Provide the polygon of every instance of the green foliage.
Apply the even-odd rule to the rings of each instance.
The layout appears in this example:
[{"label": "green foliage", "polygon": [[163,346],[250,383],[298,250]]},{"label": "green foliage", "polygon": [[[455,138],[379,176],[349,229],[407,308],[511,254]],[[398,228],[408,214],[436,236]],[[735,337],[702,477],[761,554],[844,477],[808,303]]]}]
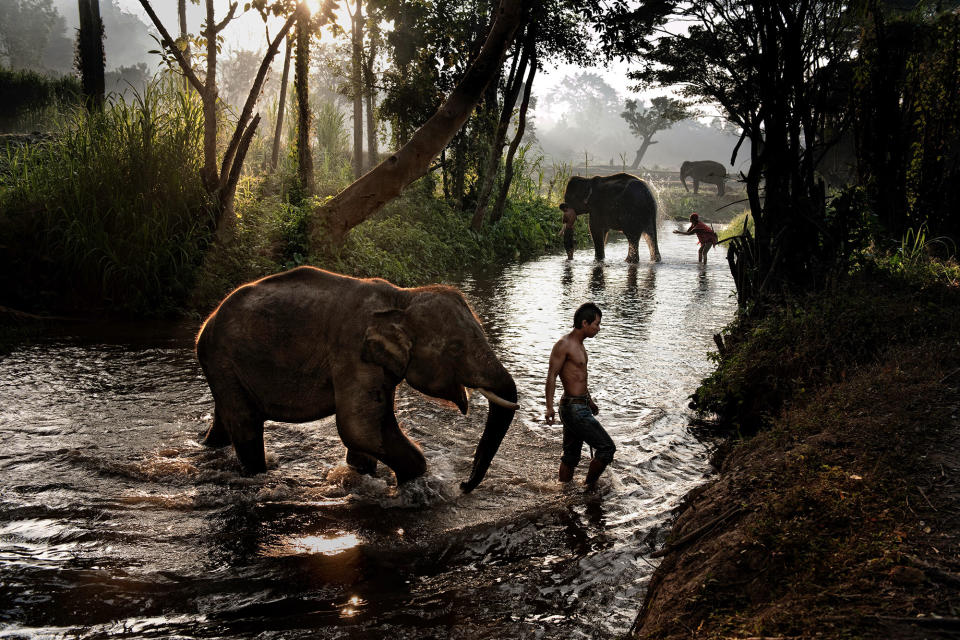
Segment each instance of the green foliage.
[{"label": "green foliage", "polygon": [[[560,251],[562,244],[557,232],[560,227],[558,211],[543,200],[509,201],[501,219],[487,225],[480,234],[469,228],[469,218],[466,213],[457,211],[442,201],[413,189],[387,206],[382,213],[354,228],[341,249],[311,256],[314,264],[340,272],[366,277],[382,277],[402,286],[418,285],[446,278],[470,269],[538,255],[548,251]],[[587,235],[583,227],[580,240],[584,242]]]},{"label": "green foliage", "polygon": [[335,157],[342,157],[347,154],[350,138],[345,126],[345,116],[331,101],[322,101],[315,109],[314,116],[316,139],[320,156],[329,155]]},{"label": "green foliage", "polygon": [[[956,263],[957,248],[954,242],[948,237],[929,238],[929,233],[925,223],[917,229],[908,229],[897,248],[886,256],[878,259],[883,268],[887,269],[919,287],[923,287],[933,282],[944,281],[956,287],[960,283],[960,266]],[[948,256],[946,260],[933,258],[937,255]]]},{"label": "green foliage", "polygon": [[162,90],[155,84],[131,103],[115,100],[95,114],[76,107],[58,126],[51,142],[22,148],[10,154],[6,172],[0,178],[0,235],[9,245],[0,259],[1,288],[9,298],[36,306],[96,308],[102,305],[118,310],[141,313],[168,310],[184,299],[212,228],[212,208],[200,182],[202,126],[201,107],[195,95]]},{"label": "green foliage", "polygon": [[58,78],[52,78],[33,71],[13,71],[0,66],[0,94],[3,98],[0,102],[0,131],[12,131],[33,129],[45,123],[61,110],[65,110],[79,102],[81,90],[79,81],[74,76],[65,76]]},{"label": "green foliage", "polygon": [[859,367],[873,362],[883,349],[896,344],[909,344],[925,337],[955,335],[960,329],[960,319],[955,312],[960,300],[957,284],[960,271],[955,263],[922,257],[915,234],[904,243],[903,251],[890,256],[876,256],[836,290],[791,300],[758,316],[743,315],[724,331],[727,347],[723,355],[711,354],[719,366],[698,388],[693,399],[699,413],[716,413],[722,421],[746,433],[754,432],[776,416],[787,401],[822,386],[842,379]]},{"label": "green foliage", "polygon": [[960,14],[920,3],[924,8],[905,13],[883,4],[865,16],[852,98],[859,170],[862,175],[870,206],[877,212],[880,224],[889,235],[897,237],[926,223],[932,233],[960,238],[960,228],[955,205],[960,198],[960,58]]}]

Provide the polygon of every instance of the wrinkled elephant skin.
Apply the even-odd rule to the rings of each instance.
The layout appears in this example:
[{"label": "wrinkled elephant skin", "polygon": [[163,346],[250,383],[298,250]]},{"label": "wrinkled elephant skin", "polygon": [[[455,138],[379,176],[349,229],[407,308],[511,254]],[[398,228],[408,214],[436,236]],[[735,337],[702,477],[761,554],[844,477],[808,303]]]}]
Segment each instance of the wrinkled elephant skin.
[{"label": "wrinkled elephant skin", "polygon": [[207,319],[197,338],[196,353],[212,392],[215,405],[213,421],[203,441],[211,447],[232,444],[246,473],[266,471],[263,437],[264,420],[304,423],[335,414],[338,433],[347,448],[347,463],[362,473],[374,473],[378,460],[393,470],[399,484],[417,477],[427,470],[423,453],[400,429],[394,411],[395,389],[402,379],[424,394],[452,402],[465,414],[468,406],[467,387],[483,390],[491,402],[485,428],[475,453],[471,477],[460,486],[466,492],[481,482],[515,414],[517,395],[515,383],[495,355],[478,320],[458,290],[437,285],[403,290],[381,279],[356,279],[310,267],[301,267],[247,284],[230,293]]},{"label": "wrinkled elephant skin", "polygon": [[589,178],[576,176],[569,179],[564,196],[564,204],[575,210],[577,214],[589,214],[589,227],[594,246],[596,260],[604,261],[607,235],[610,229],[622,231],[629,241],[627,262],[639,262],[638,243],[641,236],[645,239],[649,250],[650,260],[659,262],[661,258],[657,242],[657,205],[651,189],[645,181],[630,174],[619,173],[614,175]]},{"label": "wrinkled elephant skin", "polygon": [[725,192],[725,183],[727,176],[726,170],[722,164],[714,161],[705,160],[703,161],[686,161],[682,163],[680,173],[681,180],[686,190],[688,190],[686,179],[690,177],[693,183],[693,193],[698,193],[699,187],[699,183],[703,182],[716,185],[718,197],[723,196]]}]

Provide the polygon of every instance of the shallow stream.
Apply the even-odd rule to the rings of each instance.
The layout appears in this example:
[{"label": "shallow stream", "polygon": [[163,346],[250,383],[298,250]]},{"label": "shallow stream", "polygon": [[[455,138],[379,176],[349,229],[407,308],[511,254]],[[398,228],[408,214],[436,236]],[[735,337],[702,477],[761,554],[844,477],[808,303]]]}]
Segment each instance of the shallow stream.
[{"label": "shallow stream", "polygon": [[[522,406],[483,483],[469,496],[460,493],[486,413],[486,401],[477,394],[466,417],[401,385],[397,409],[401,423],[427,454],[428,475],[398,490],[383,465],[374,479],[348,470],[332,418],[308,424],[267,423],[268,474],[243,478],[231,449],[207,450],[197,442],[214,405],[191,348],[198,324],[81,325],[19,348],[0,363],[0,638],[610,638],[629,630],[657,560],[650,559],[683,495],[707,478],[710,447],[690,433],[688,396],[711,369],[712,334],[731,320],[735,307],[732,281],[721,251],[713,251],[706,269],[696,264],[696,239],[672,234],[670,222],[661,230],[662,264],[627,265],[623,236],[611,240],[605,264],[593,263],[591,249],[580,250],[572,263],[558,254],[457,281],[482,320],[492,344],[517,382]],[[557,483],[561,428],[543,423],[543,387],[550,348],[570,327],[575,308],[591,299],[604,311],[600,335],[587,342],[591,389],[619,452],[593,494],[581,487],[588,451],[570,487]]]}]

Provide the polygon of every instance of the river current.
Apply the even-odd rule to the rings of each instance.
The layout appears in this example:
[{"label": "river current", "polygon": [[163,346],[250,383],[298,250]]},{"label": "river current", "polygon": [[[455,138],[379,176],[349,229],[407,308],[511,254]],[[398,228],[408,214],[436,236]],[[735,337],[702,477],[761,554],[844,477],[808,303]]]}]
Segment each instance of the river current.
[{"label": "river current", "polygon": [[[361,477],[346,468],[333,419],[304,424],[266,423],[267,474],[242,477],[232,449],[210,450],[197,443],[214,405],[191,345],[199,323],[76,326],[18,348],[0,361],[0,638],[611,638],[629,630],[657,561],[649,557],[665,537],[672,513],[686,493],[708,477],[710,445],[690,432],[689,395],[711,368],[712,334],[733,319],[733,284],[721,250],[713,251],[705,268],[696,263],[696,238],[670,234],[673,222],[660,229],[661,264],[646,263],[627,265],[623,236],[611,239],[605,263],[594,263],[591,248],[578,251],[574,262],[556,254],[454,282],[470,300],[501,360],[517,381],[521,407],[484,481],[469,495],[460,494],[486,414],[486,401],[477,393],[467,417],[402,385],[396,402],[399,421],[425,451],[428,475],[398,489],[382,464],[376,477]],[[589,451],[568,487],[557,482],[562,427],[544,423],[543,386],[552,343],[571,329],[574,309],[592,299],[603,311],[601,333],[588,341],[590,388],[601,409],[598,417],[618,445],[617,456],[592,494],[581,487]]]}]

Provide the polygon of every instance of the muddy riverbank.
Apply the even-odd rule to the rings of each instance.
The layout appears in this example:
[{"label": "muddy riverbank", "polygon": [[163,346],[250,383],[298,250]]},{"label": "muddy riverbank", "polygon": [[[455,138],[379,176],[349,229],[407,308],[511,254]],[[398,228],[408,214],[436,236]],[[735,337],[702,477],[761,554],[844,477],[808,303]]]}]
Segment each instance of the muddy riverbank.
[{"label": "muddy riverbank", "polygon": [[[877,352],[867,361],[824,376],[828,383],[795,389],[758,436],[733,442],[715,460],[721,469],[715,479],[688,495],[664,547],[665,557],[654,575],[631,636],[638,638],[956,638],[960,632],[960,459],[960,348],[955,317],[956,291],[920,292],[871,281],[868,294],[874,303],[875,325],[846,313],[859,331],[876,332]],[[819,363],[823,372],[849,355],[840,349],[825,352]],[[813,330],[804,335],[785,332],[780,337],[797,345],[816,338]],[[840,319],[831,329],[843,336],[847,328]],[[725,357],[741,357],[736,346]]]}]

